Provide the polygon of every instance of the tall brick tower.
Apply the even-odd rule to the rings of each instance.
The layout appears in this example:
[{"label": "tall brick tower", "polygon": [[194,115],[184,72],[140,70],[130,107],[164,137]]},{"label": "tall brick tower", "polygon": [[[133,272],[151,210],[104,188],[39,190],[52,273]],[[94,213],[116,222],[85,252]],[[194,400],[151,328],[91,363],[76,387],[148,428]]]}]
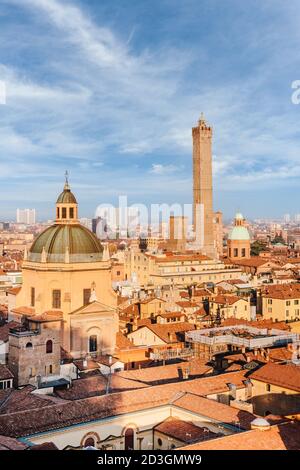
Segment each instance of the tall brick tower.
[{"label": "tall brick tower", "polygon": [[197,126],[192,129],[193,143],[193,217],[194,229],[196,237],[196,242],[199,246],[204,254],[208,256],[215,257],[216,253],[214,239],[213,216],[213,199],[212,176],[212,152],[211,148],[212,140],[212,128],[208,126],[202,113]]}]

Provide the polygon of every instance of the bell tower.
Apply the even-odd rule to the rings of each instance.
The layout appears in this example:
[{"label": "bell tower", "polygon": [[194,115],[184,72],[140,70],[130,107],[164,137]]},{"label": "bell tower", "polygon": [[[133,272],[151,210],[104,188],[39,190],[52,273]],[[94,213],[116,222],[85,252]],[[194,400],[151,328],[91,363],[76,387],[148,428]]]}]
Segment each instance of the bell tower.
[{"label": "bell tower", "polygon": [[196,238],[196,242],[204,254],[211,257],[215,257],[216,253],[214,240],[213,213],[213,198],[212,175],[212,128],[206,122],[203,113],[202,113],[197,126],[192,129],[193,145],[193,218],[194,230]]}]

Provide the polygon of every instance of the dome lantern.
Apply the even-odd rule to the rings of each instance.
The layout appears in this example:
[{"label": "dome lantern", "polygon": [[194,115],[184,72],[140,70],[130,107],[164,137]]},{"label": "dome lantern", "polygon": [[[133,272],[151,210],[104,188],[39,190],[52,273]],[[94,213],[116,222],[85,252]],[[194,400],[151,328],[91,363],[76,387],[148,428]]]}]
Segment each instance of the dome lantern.
[{"label": "dome lantern", "polygon": [[77,201],[74,195],[71,191],[69,184],[68,177],[68,173],[66,170],[65,177],[65,183],[63,191],[58,197],[56,204],[56,224],[67,224],[78,223],[78,206]]}]

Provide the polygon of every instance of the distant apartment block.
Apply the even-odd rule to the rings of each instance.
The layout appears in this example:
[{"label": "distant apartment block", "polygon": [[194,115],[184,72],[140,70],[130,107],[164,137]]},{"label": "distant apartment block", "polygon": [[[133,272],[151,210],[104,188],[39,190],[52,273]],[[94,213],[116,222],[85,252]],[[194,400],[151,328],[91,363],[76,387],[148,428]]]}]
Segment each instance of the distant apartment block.
[{"label": "distant apartment block", "polygon": [[16,219],[17,223],[23,224],[32,225],[36,223],[36,210],[34,209],[20,209],[18,208],[16,212]]}]

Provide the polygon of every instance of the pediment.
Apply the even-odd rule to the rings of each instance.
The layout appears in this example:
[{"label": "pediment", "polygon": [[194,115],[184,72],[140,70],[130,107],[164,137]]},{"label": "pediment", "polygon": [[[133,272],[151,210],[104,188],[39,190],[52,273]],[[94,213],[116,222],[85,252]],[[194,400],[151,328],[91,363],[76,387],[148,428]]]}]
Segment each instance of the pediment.
[{"label": "pediment", "polygon": [[116,310],[115,308],[111,307],[108,306],[98,301],[93,301],[95,302],[92,302],[87,305],[83,306],[69,314],[73,315],[94,314],[94,313],[115,312]]}]

